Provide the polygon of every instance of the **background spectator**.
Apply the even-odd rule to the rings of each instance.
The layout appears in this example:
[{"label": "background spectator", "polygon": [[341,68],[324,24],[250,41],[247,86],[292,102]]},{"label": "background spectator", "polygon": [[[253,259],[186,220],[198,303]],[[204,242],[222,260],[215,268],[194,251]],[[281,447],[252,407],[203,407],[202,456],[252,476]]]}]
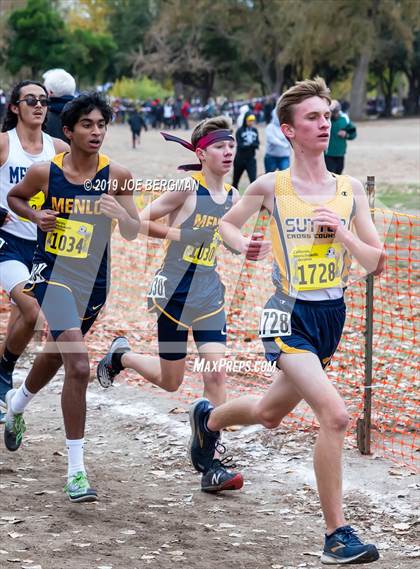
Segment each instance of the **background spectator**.
[{"label": "background spectator", "polygon": [[142,113],[135,107],[131,112],[128,121],[131,130],[132,136],[132,148],[135,149],[136,147],[136,142],[140,143],[141,128],[144,128],[147,132],[147,126]]},{"label": "background spectator", "polygon": [[181,109],[181,115],[182,125],[185,130],[188,130],[189,128],[188,118],[190,113],[190,105],[189,100],[185,99],[182,104]]},{"label": "background spectator", "polygon": [[1,88],[0,91],[0,124],[1,124],[6,107],[6,97],[3,90]]},{"label": "background spectator", "polygon": [[43,75],[44,84],[49,96],[48,112],[46,126],[45,130],[50,136],[59,138],[68,143],[69,141],[63,132],[60,114],[66,103],[72,100],[75,96],[76,84],[74,77],[63,69],[57,68],[46,71]]},{"label": "background spectator", "polygon": [[244,117],[242,126],[236,131],[237,151],[234,161],[233,186],[237,189],[241,177],[245,169],[246,170],[251,184],[256,178],[257,174],[255,153],[259,146],[259,137],[258,132],[254,125],[256,118],[252,113],[248,112]]},{"label": "background spectator", "polygon": [[266,150],[264,158],[265,172],[272,172],[276,170],[283,170],[288,168],[290,163],[290,152],[291,148],[287,139],[281,130],[279,120],[275,108],[272,112],[272,121],[266,128]]},{"label": "background spectator", "polygon": [[356,138],[357,134],[355,125],[341,111],[341,105],[337,100],[333,100],[331,104],[331,131],[329,145],[325,155],[326,166],[329,171],[337,174],[341,174],[344,168],[344,159],[347,148],[347,140],[352,140]]}]

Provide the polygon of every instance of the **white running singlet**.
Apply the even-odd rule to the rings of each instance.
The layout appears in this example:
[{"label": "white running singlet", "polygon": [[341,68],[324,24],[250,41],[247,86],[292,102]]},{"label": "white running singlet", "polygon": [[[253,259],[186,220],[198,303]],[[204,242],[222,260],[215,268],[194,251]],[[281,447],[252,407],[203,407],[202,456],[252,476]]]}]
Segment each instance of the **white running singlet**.
[{"label": "white running singlet", "polygon": [[[10,190],[18,183],[22,180],[28,168],[34,163],[51,160],[56,154],[52,137],[42,131],[43,147],[42,152],[35,155],[28,153],[23,149],[15,128],[7,132],[9,139],[9,150],[7,160],[0,168],[0,205],[8,210],[11,218],[11,220],[2,226],[2,230],[24,239],[33,240],[37,240],[37,229],[35,224],[20,217],[10,210],[7,201],[7,196]],[[35,209],[40,209],[44,199],[44,194],[41,192],[29,200],[30,205]]]}]

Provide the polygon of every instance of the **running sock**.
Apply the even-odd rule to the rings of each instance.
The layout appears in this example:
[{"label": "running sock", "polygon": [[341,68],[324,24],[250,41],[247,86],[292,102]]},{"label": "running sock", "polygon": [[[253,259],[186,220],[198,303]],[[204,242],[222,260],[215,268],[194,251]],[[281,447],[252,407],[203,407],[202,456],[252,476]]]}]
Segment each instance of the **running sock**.
[{"label": "running sock", "polygon": [[83,438],[81,439],[66,439],[66,445],[68,453],[68,482],[77,472],[82,472],[86,473],[84,462],[84,447],[85,439]]},{"label": "running sock", "polygon": [[126,351],[122,352],[115,352],[112,354],[112,358],[111,362],[112,364],[112,368],[118,373],[120,373],[124,368],[121,361],[122,356],[126,353],[128,352]]},{"label": "running sock", "polygon": [[10,409],[13,414],[19,414],[23,413],[30,401],[34,398],[36,394],[30,392],[26,387],[24,382],[17,390],[13,397],[11,401]]},{"label": "running sock", "polygon": [[10,372],[8,373],[13,372],[16,363],[20,355],[13,354],[13,353],[9,351],[7,347],[5,347],[3,355],[0,360],[0,365],[5,371]]}]

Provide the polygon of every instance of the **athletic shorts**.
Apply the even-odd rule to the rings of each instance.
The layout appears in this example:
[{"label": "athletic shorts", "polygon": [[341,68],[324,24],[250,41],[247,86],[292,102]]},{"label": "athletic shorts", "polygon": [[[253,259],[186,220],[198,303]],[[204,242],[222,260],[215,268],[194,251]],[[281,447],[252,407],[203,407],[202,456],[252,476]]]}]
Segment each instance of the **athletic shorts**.
[{"label": "athletic shorts", "polygon": [[[148,309],[157,313],[159,353],[161,358],[169,360],[177,360],[185,358],[187,354],[187,344],[189,327],[192,329],[194,340],[198,348],[202,345],[208,343],[215,343],[226,344],[226,316],[224,308],[224,294],[225,288],[218,276],[213,273],[213,277],[208,281],[200,275],[200,279],[190,287],[186,282],[188,278],[182,278],[180,283],[168,299],[164,291],[159,291],[163,294],[157,294],[157,284],[162,284],[162,273],[159,273],[152,283],[151,291],[155,291],[155,296],[148,296]],[[200,294],[197,293],[200,287]]]},{"label": "athletic shorts", "polygon": [[90,329],[98,316],[106,301],[107,291],[106,287],[94,287],[91,293],[85,293],[76,287],[72,288],[66,284],[41,282],[35,284],[29,283],[25,287],[24,291],[35,297],[47,321],[51,335],[55,340],[66,330],[79,328],[84,336]]},{"label": "athletic shorts", "polygon": [[276,362],[282,353],[295,354],[310,352],[318,356],[323,368],[328,365],[337,348],[341,338],[346,316],[346,308],[343,298],[319,301],[308,301],[292,298],[277,292],[266,303],[261,316],[259,333],[264,345],[266,360]]},{"label": "athletic shorts", "polygon": [[29,278],[31,272],[32,262],[36,245],[36,241],[21,238],[0,229],[0,287],[9,294],[17,284],[26,282]]},{"label": "athletic shorts", "polygon": [[[197,348],[206,343],[215,343],[226,344],[226,318],[224,307],[220,307],[213,313],[205,315],[200,315],[192,308],[185,309],[185,304],[177,301],[172,301],[169,306],[165,307],[171,312],[162,311],[157,320],[159,352],[159,356],[164,359],[171,360],[177,360],[185,358],[187,354],[187,345],[189,328],[191,328]],[[182,314],[183,321],[179,320]]]}]

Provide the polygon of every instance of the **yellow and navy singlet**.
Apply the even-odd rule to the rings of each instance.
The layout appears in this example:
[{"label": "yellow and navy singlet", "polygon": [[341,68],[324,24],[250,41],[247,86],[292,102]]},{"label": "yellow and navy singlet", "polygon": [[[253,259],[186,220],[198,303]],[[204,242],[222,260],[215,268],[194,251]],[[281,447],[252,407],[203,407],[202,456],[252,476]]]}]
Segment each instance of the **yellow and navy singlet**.
[{"label": "yellow and navy singlet", "polygon": [[194,210],[188,218],[180,224],[179,228],[210,227],[214,232],[212,242],[205,247],[197,247],[176,241],[165,240],[165,257],[153,280],[148,297],[149,308],[153,309],[157,303],[162,307],[170,300],[178,301],[199,307],[204,304],[211,304],[212,299],[220,307],[219,301],[224,295],[224,287],[216,270],[218,248],[222,241],[219,231],[220,220],[232,206],[233,200],[233,187],[225,183],[226,198],[224,202],[219,204],[214,201],[209,191],[202,173],[198,173],[191,176],[199,183],[196,192],[196,202]]},{"label": "yellow and navy singlet", "polygon": [[48,187],[48,195],[41,209],[50,209],[59,212],[54,230],[46,233],[37,228],[37,246],[34,257],[34,273],[31,278],[35,284],[42,280],[61,283],[69,286],[94,287],[108,287],[108,248],[111,232],[111,219],[99,212],[99,197],[108,191],[109,169],[110,159],[106,156],[99,153],[97,171],[90,183],[91,190],[82,185],[70,183],[66,178],[63,171],[64,152],[55,156],[51,162]]},{"label": "yellow and navy singlet", "polygon": [[196,204],[194,210],[188,218],[182,222],[179,228],[203,228],[211,227],[214,231],[213,241],[207,247],[196,247],[175,241],[165,240],[165,256],[163,262],[162,268],[176,270],[177,273],[182,272],[209,272],[215,270],[217,263],[217,251],[222,240],[219,233],[219,227],[221,219],[232,206],[233,198],[233,190],[231,184],[224,184],[226,192],[226,200],[221,204],[216,203],[213,199],[209,191],[202,173],[199,173],[192,176],[198,183],[196,195]]},{"label": "yellow and navy singlet", "polygon": [[313,204],[303,200],[293,188],[290,169],[276,172],[274,208],[270,224],[270,231],[273,248],[273,265],[272,278],[277,290],[289,296],[310,300],[322,300],[340,298],[348,278],[351,261],[350,256],[342,244],[334,241],[336,235],[326,226],[315,226],[312,220],[315,214],[314,210],[322,205],[335,212],[339,217],[344,227],[350,230],[355,211],[355,203],[350,178],[344,175],[336,176],[336,195],[326,203]]}]

